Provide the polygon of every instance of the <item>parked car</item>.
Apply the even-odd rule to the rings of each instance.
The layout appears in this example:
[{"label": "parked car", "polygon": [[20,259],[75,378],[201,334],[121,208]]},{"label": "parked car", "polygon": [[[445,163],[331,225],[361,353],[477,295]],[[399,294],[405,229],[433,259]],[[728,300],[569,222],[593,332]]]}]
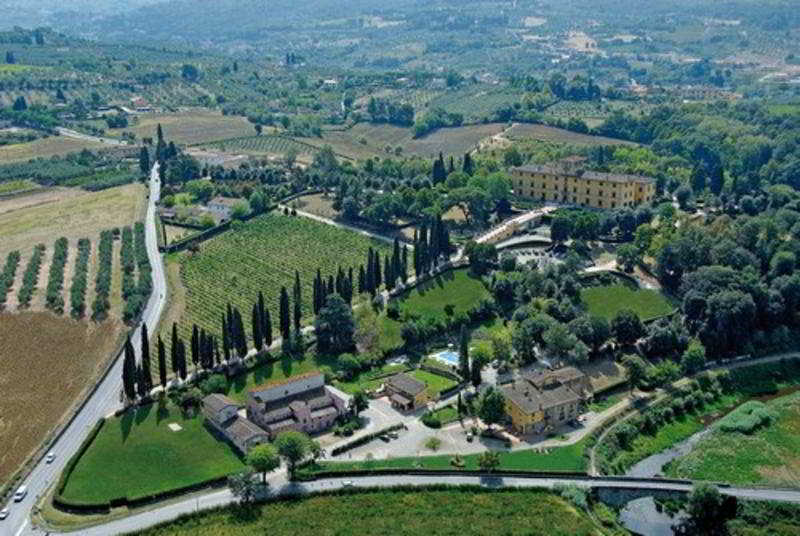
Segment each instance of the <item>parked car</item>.
[{"label": "parked car", "polygon": [[25,485],[21,485],[16,491],[14,495],[13,499],[15,502],[19,502],[23,500],[27,494],[27,488]]},{"label": "parked car", "polygon": [[5,509],[0,510],[0,520],[3,520],[7,518],[10,512],[9,511],[7,508],[3,508]]},{"label": "parked car", "polygon": [[55,459],[56,457],[54,453],[52,452],[50,452],[46,455],[45,460],[47,464],[48,464],[52,463]]}]

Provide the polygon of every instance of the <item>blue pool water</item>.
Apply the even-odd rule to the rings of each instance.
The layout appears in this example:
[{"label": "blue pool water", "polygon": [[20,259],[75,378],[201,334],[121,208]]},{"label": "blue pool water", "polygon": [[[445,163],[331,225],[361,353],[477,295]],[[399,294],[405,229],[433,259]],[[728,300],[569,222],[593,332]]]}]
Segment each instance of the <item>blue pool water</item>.
[{"label": "blue pool water", "polygon": [[432,355],[436,359],[446,364],[454,366],[458,366],[459,362],[459,354],[451,350],[445,350]]}]

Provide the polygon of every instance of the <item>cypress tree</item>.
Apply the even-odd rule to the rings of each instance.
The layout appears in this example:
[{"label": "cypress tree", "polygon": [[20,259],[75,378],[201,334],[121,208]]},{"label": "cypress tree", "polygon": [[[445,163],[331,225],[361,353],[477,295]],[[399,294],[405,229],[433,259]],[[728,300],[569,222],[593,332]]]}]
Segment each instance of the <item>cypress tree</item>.
[{"label": "cypress tree", "polygon": [[469,338],[466,326],[462,324],[460,332],[459,343],[459,373],[462,377],[464,379],[470,378],[469,345]]},{"label": "cypress tree", "polygon": [[455,165],[454,158],[452,155],[449,157],[448,174],[448,175],[454,172],[455,170]]},{"label": "cypress tree", "polygon": [[264,339],[267,348],[271,347],[273,340],[272,331],[272,327],[269,309],[265,309],[263,321],[263,331],[262,335]]},{"label": "cypress tree", "polygon": [[384,280],[388,291],[394,288],[395,277],[392,269],[393,265],[390,261],[387,255],[384,256]]},{"label": "cypress tree", "polygon": [[367,258],[365,280],[365,291],[369,293],[374,296],[376,287],[375,278],[373,258],[373,252],[371,246],[368,251]]},{"label": "cypress tree", "polygon": [[141,354],[140,359],[141,359],[143,375],[145,383],[144,387],[148,393],[152,390],[153,386],[150,361],[149,340],[149,336],[146,323],[143,321],[141,333]]},{"label": "cypress tree", "polygon": [[147,382],[143,368],[141,364],[135,368],[136,382],[136,390],[138,395],[142,400],[148,393],[147,386]]},{"label": "cypress tree", "polygon": [[167,374],[166,363],[165,348],[162,340],[159,333],[157,340],[158,356],[159,371],[159,375],[160,383],[165,390],[167,386]]},{"label": "cypress tree", "polygon": [[280,295],[280,306],[279,317],[280,323],[280,331],[283,342],[288,342],[290,335],[291,325],[290,310],[289,297],[285,286],[282,285]]},{"label": "cypress tree", "polygon": [[259,290],[258,297],[258,319],[260,323],[261,327],[260,331],[263,337],[264,330],[263,330],[265,311],[266,310],[265,305],[263,293]]},{"label": "cypress tree", "polygon": [[215,337],[213,337],[214,350],[215,358],[215,363],[218,365],[222,364],[221,363],[221,357],[219,349],[218,339]]},{"label": "cypress tree", "polygon": [[140,170],[143,175],[147,175],[150,171],[151,165],[150,160],[150,156],[147,147],[142,146],[140,150],[139,161]]},{"label": "cypress tree", "polygon": [[325,297],[327,303],[327,297],[335,293],[335,285],[334,280],[332,275],[328,275],[328,280]]},{"label": "cypress tree", "polygon": [[375,289],[377,290],[380,286],[382,282],[382,274],[380,257],[379,253],[375,252],[374,257],[374,261],[375,265],[374,269],[375,277]]},{"label": "cypress tree", "polygon": [[302,306],[301,287],[300,282],[299,273],[296,269],[295,275],[295,279],[293,293],[294,316],[293,317],[295,330],[299,332],[302,318]]},{"label": "cypress tree", "polygon": [[191,361],[196,370],[199,359],[199,335],[198,326],[195,324],[193,324],[190,344],[191,356]]},{"label": "cypress tree", "polygon": [[123,387],[126,398],[131,401],[135,400],[136,394],[136,387],[137,373],[134,349],[128,335],[124,347],[124,355],[122,375]]},{"label": "cypress tree", "polygon": [[235,330],[235,342],[237,353],[241,359],[247,355],[247,343],[242,318],[238,308],[234,308],[233,310]]},{"label": "cypress tree", "polygon": [[358,293],[363,294],[366,290],[366,276],[365,271],[363,263],[359,268],[358,281]]},{"label": "cypress tree", "polygon": [[312,288],[312,310],[315,316],[319,313],[319,280],[317,276],[314,277]]},{"label": "cypress tree", "polygon": [[177,333],[177,327],[175,322],[173,322],[171,340],[171,369],[173,373],[177,376],[180,370],[179,363],[178,353],[179,341]]},{"label": "cypress tree", "polygon": [[179,338],[178,345],[178,350],[177,354],[178,366],[179,370],[178,372],[181,380],[185,380],[187,376],[186,348],[183,340]]},{"label": "cypress tree", "polygon": [[254,345],[257,351],[261,351],[263,348],[263,340],[261,330],[261,320],[259,317],[258,305],[254,303],[252,313],[252,329],[253,339]]},{"label": "cypress tree", "polygon": [[408,276],[408,247],[404,243],[402,253],[401,269],[400,272],[401,279],[404,284],[407,282]]},{"label": "cypress tree", "polygon": [[474,172],[474,166],[469,152],[464,154],[463,163],[463,172],[468,175],[472,176]]},{"label": "cypress tree", "polygon": [[231,347],[229,337],[228,324],[225,317],[224,312],[221,319],[222,323],[222,341],[224,356],[225,361],[228,362],[230,359],[230,351]]}]

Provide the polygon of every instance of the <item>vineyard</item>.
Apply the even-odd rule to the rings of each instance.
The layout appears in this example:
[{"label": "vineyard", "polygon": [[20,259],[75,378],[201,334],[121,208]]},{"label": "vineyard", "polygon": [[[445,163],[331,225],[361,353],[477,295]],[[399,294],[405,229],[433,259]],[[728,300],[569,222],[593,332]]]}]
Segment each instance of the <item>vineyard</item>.
[{"label": "vineyard", "polygon": [[0,311],[4,308],[7,299],[8,289],[12,286],[21,257],[19,251],[15,250],[8,254],[2,273],[0,273]]},{"label": "vineyard", "polygon": [[[311,320],[312,283],[317,270],[321,269],[323,276],[334,275],[339,266],[345,268],[356,268],[365,261],[368,248],[373,247],[383,255],[390,252],[389,245],[349,231],[303,218],[285,216],[277,212],[260,216],[237,228],[203,243],[199,252],[182,254],[179,258],[181,281],[186,291],[184,311],[180,316],[179,331],[181,336],[189,339],[192,323],[216,336],[220,336],[220,319],[228,303],[244,311],[249,311],[259,291],[263,291],[272,318],[278,319],[278,299],[281,286],[286,286],[291,293],[295,271],[299,270],[302,287],[304,321]],[[171,326],[163,325],[162,339],[169,342]],[[245,330],[249,333],[249,323]]]},{"label": "vineyard", "polygon": [[227,152],[278,155],[286,154],[292,148],[296,150],[299,155],[313,155],[318,149],[308,144],[300,142],[288,137],[273,135],[264,135],[262,136],[251,136],[234,138],[216,142],[203,146],[205,147]]},{"label": "vineyard", "polygon": [[18,301],[21,308],[29,306],[38,281],[40,270],[44,255],[45,249],[44,244],[38,244],[35,248],[23,275],[23,279],[22,284],[18,293]]},{"label": "vineyard", "polygon": [[59,314],[63,313],[64,305],[63,293],[64,271],[67,260],[68,252],[68,241],[65,237],[61,237],[54,243],[53,255],[49,275],[48,284],[46,288],[46,307],[51,310]]}]

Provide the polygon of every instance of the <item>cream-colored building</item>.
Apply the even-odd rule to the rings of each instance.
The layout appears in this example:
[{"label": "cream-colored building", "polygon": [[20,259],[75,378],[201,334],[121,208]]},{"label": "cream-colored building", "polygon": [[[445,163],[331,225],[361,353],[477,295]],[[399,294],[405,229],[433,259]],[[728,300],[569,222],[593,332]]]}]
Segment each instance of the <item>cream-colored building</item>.
[{"label": "cream-colored building", "polygon": [[511,169],[512,186],[515,194],[521,197],[544,202],[552,202],[604,209],[614,209],[624,207],[632,207],[641,203],[651,201],[655,194],[655,180],[649,177],[591,171],[583,169],[582,164],[585,159],[578,157],[571,157],[549,165],[527,165]]}]

